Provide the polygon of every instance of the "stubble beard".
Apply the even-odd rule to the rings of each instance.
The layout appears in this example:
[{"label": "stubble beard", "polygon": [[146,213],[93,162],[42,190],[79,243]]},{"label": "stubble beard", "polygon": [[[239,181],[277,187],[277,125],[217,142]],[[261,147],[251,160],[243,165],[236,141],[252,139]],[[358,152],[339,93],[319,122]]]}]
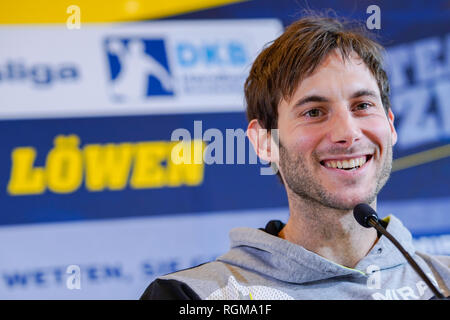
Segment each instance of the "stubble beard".
[{"label": "stubble beard", "polygon": [[[300,154],[292,156],[279,140],[280,160],[280,165],[284,181],[291,191],[305,203],[313,207],[321,206],[346,211],[352,210],[357,203],[353,204],[346,203],[331,193],[315,179],[313,172],[307,168],[305,158]],[[391,140],[389,140],[386,156],[381,167],[378,171],[375,178],[376,182],[376,186],[359,202],[370,204],[374,202],[378,194],[388,180],[392,169],[392,163],[393,153]]]}]

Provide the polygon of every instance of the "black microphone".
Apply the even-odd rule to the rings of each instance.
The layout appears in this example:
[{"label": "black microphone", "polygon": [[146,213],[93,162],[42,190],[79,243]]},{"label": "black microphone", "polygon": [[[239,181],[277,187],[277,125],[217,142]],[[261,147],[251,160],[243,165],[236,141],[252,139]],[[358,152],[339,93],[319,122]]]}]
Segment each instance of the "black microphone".
[{"label": "black microphone", "polygon": [[441,292],[436,288],[423,271],[409,254],[393,236],[382,226],[379,222],[378,216],[376,212],[372,207],[365,203],[361,203],[356,206],[353,211],[355,219],[358,223],[364,227],[368,228],[373,227],[378,231],[389,239],[397,248],[403,255],[411,266],[423,280],[428,286],[434,294],[438,299],[445,299]]}]

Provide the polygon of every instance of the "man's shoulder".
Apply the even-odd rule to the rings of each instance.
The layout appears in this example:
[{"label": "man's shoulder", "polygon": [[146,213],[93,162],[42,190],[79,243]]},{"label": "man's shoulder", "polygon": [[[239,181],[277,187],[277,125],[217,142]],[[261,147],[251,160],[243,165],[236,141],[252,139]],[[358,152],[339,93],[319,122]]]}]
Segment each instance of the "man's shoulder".
[{"label": "man's shoulder", "polygon": [[444,265],[448,267],[446,268],[450,268],[450,256],[439,255],[436,255],[432,256],[432,257]]},{"label": "man's shoulder", "polygon": [[450,256],[440,255],[434,255],[419,251],[415,252],[417,254],[424,259],[427,263],[428,264],[437,265],[441,267],[445,267],[450,270]]},{"label": "man's shoulder", "polygon": [[146,289],[140,299],[143,300],[196,300],[203,299],[219,288],[226,285],[229,277],[236,271],[234,267],[219,261],[211,261],[200,265],[161,276],[154,280]]},{"label": "man's shoulder", "polygon": [[439,287],[443,290],[445,296],[450,296],[450,256],[437,255],[433,255],[418,251],[415,253],[425,261],[432,272],[434,277],[435,277]]},{"label": "man's shoulder", "polygon": [[139,300],[200,300],[200,297],[187,285],[183,282],[177,280],[171,279],[163,279],[157,278],[149,285],[141,296]]}]

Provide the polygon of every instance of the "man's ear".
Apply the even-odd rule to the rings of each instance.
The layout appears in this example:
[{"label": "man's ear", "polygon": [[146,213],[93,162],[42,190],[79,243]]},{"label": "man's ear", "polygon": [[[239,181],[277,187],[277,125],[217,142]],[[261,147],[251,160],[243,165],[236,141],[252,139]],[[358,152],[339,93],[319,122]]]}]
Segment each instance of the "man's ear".
[{"label": "man's ear", "polygon": [[268,130],[262,127],[257,119],[250,120],[247,130],[247,135],[256,153],[262,160],[278,164],[278,135],[273,135],[273,130],[278,130],[276,129]]},{"label": "man's ear", "polygon": [[397,141],[398,138],[396,130],[394,125],[394,121],[395,117],[391,109],[389,109],[388,114],[388,119],[392,135],[392,145],[395,145]]}]

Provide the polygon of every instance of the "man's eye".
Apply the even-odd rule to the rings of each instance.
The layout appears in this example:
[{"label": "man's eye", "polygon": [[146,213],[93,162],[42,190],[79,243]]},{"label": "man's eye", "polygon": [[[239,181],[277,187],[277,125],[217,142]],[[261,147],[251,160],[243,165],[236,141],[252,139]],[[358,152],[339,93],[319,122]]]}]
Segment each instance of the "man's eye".
[{"label": "man's eye", "polygon": [[372,106],[368,103],[361,103],[356,106],[356,110],[365,110],[371,107]]},{"label": "man's eye", "polygon": [[322,115],[322,111],[319,109],[312,109],[308,111],[305,114],[306,116],[314,118],[312,117],[318,117]]}]

